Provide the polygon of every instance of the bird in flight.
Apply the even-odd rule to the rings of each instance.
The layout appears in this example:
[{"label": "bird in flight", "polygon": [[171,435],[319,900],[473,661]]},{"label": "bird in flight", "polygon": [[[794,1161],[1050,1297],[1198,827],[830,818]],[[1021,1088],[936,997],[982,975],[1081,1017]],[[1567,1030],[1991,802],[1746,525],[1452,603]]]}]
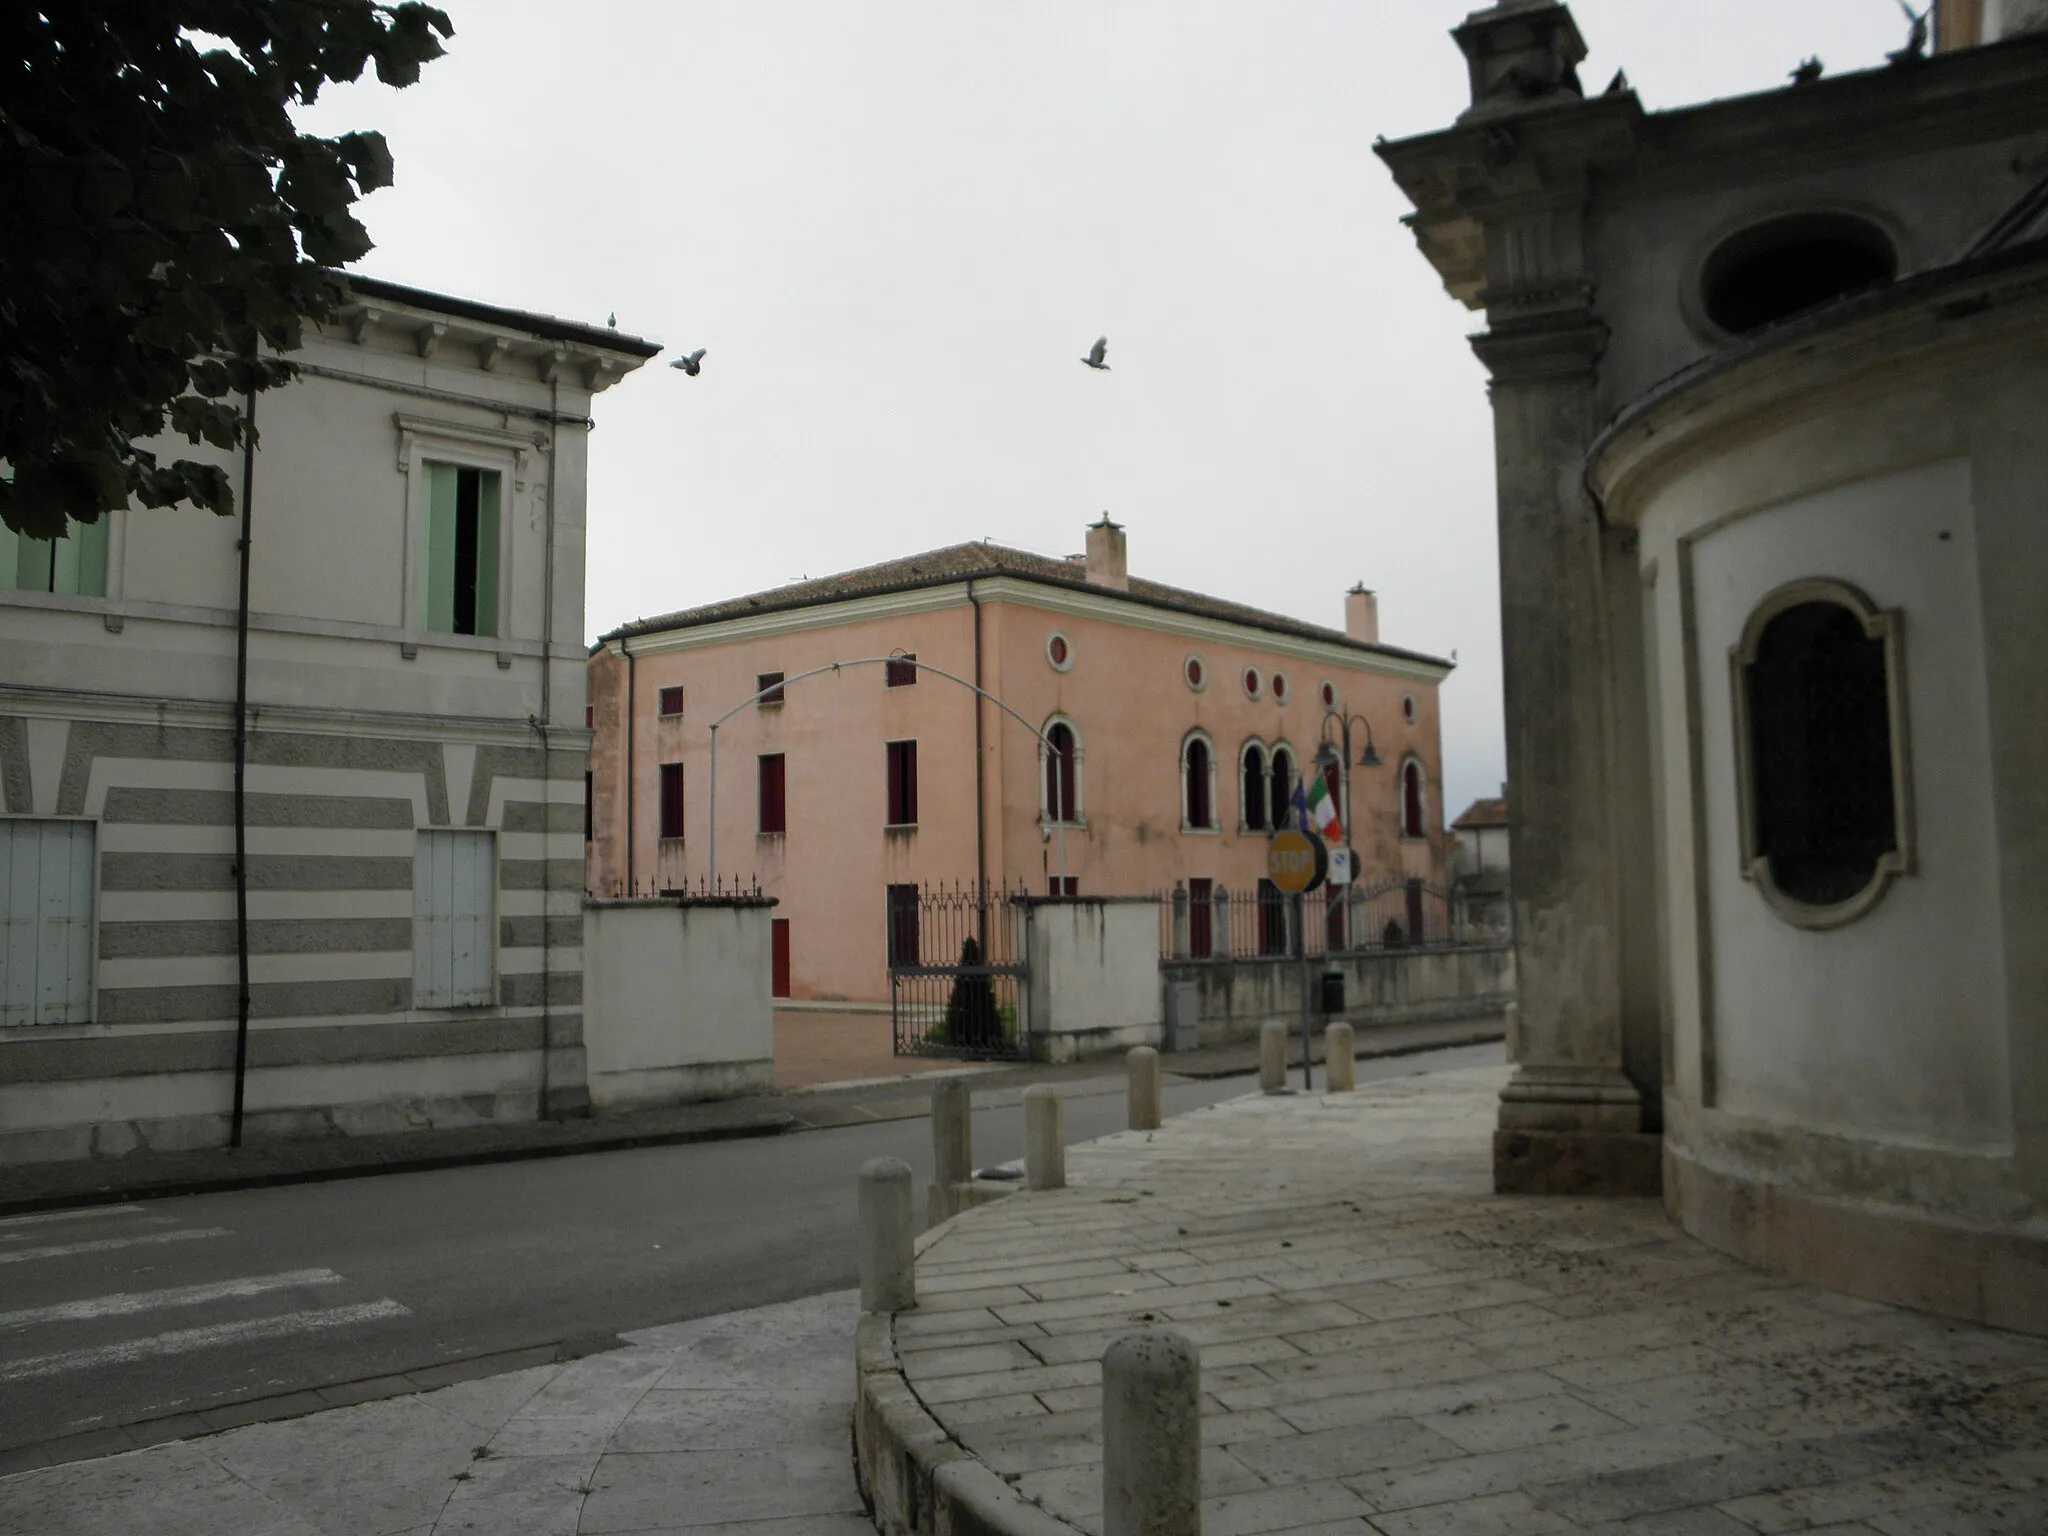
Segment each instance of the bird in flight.
[{"label": "bird in flight", "polygon": [[1087,355],[1080,359],[1085,365],[1100,371],[1109,371],[1109,366],[1105,360],[1107,345],[1106,337],[1099,337]]},{"label": "bird in flight", "polygon": [[701,369],[701,361],[706,355],[706,349],[700,348],[693,352],[677,358],[670,363],[671,368],[679,369],[692,377],[699,376]]}]

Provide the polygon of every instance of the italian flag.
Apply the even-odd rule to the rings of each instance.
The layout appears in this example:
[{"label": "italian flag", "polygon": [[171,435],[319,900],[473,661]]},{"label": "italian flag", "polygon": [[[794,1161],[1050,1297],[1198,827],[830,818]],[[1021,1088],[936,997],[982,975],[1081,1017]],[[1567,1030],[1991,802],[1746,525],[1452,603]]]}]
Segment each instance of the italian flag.
[{"label": "italian flag", "polygon": [[1324,775],[1318,772],[1311,777],[1306,787],[1305,800],[1305,830],[1313,830],[1328,844],[1335,846],[1342,844],[1343,834],[1334,797],[1331,793]]}]

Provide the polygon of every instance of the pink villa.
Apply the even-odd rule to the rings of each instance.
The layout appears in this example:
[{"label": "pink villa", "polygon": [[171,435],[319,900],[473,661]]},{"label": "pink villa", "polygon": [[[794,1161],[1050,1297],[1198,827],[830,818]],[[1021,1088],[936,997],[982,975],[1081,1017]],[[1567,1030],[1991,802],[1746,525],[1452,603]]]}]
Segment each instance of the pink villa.
[{"label": "pink villa", "polygon": [[[1381,643],[1374,594],[1358,586],[1345,595],[1345,627],[1339,631],[1128,575],[1124,531],[1106,519],[1087,528],[1087,553],[1064,561],[978,541],[622,626],[592,648],[587,885],[598,896],[693,884],[710,874],[711,726],[736,709],[717,730],[718,873],[754,881],[775,898],[774,983],[778,997],[869,1004],[888,999],[889,905],[917,888],[979,881],[1053,895],[1130,896],[1186,889],[1198,907],[1216,889],[1249,896],[1260,886],[1270,832],[1324,738],[1339,742],[1349,716],[1352,760],[1344,818],[1366,887],[1415,878],[1441,890],[1446,876],[1438,690],[1452,663]],[[1370,736],[1379,767],[1355,767]]]}]

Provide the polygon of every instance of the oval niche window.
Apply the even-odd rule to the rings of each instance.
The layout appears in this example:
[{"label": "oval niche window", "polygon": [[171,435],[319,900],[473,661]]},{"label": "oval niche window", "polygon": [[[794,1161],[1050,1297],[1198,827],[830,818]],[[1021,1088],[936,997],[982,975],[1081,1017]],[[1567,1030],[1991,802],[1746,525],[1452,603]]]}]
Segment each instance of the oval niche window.
[{"label": "oval niche window", "polygon": [[1867,220],[1840,213],[1807,213],[1768,220],[1729,237],[1708,257],[1701,274],[1701,301],[1709,319],[1729,335],[1742,335],[1857,290],[1890,281],[1897,273],[1897,256],[1884,232]]},{"label": "oval niche window", "polygon": [[1873,905],[1891,878],[1911,866],[1897,614],[1875,610],[1857,590],[1838,583],[1813,581],[1782,588],[1760,604],[1733,656],[1745,871],[1781,916],[1801,927],[1825,927],[1849,921]]}]

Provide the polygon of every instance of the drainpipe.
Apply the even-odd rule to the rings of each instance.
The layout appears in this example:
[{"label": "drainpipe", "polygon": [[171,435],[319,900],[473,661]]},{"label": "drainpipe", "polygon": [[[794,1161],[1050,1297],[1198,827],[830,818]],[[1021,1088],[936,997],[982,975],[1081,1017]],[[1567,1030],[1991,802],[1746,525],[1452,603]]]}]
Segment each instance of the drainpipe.
[{"label": "drainpipe", "polygon": [[542,756],[542,949],[540,1037],[540,1098],[537,1118],[548,1120],[551,1083],[549,1038],[551,1017],[551,898],[552,840],[551,757],[553,605],[556,550],[556,488],[560,438],[559,373],[550,382],[551,395],[549,456],[546,494],[540,713],[537,726]]},{"label": "drainpipe", "polygon": [[636,894],[634,879],[635,826],[634,821],[634,792],[637,764],[635,760],[634,729],[636,698],[634,660],[629,638],[622,637],[620,644],[627,671],[623,705],[625,720],[625,893],[629,898]]},{"label": "drainpipe", "polygon": [[239,566],[236,684],[234,727],[233,795],[238,986],[232,1106],[229,1145],[234,1149],[242,1146],[251,997],[246,830],[246,793],[248,650],[254,455],[256,450],[255,391],[252,386],[245,394],[245,441],[243,457],[242,526],[238,542]]},{"label": "drainpipe", "polygon": [[977,691],[974,698],[975,728],[976,798],[975,802],[977,877],[981,887],[985,892],[987,870],[985,840],[984,813],[983,705],[980,691],[983,687],[982,660],[981,606],[975,594],[973,580],[969,579],[965,585],[966,596],[973,612],[973,682]]}]

